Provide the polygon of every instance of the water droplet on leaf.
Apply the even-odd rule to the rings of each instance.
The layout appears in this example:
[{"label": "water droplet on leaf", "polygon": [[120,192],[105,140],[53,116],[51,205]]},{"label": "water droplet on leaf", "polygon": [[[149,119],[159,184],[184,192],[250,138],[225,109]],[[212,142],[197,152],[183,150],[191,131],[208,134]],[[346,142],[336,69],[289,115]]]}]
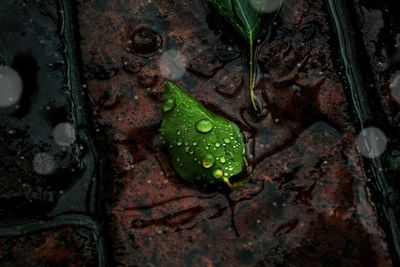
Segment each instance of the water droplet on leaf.
[{"label": "water droplet on leaf", "polygon": [[165,101],[163,107],[163,111],[166,112],[171,111],[175,106],[175,99],[171,98],[170,98],[166,100]]},{"label": "water droplet on leaf", "polygon": [[202,133],[207,133],[211,131],[213,127],[213,126],[210,120],[206,119],[202,119],[196,123],[196,130]]},{"label": "water droplet on leaf", "polygon": [[215,169],[213,172],[213,176],[218,179],[222,178],[223,174],[223,171],[220,169]]},{"label": "water droplet on leaf", "polygon": [[204,158],[202,160],[202,164],[204,168],[210,168],[214,165],[215,161],[215,159],[213,155],[211,154],[206,154]]},{"label": "water droplet on leaf", "polygon": [[[169,99],[175,99],[175,106],[170,112],[163,112],[163,120],[161,126],[160,132],[165,142],[166,146],[175,145],[174,149],[168,149],[169,156],[173,159],[172,163],[174,168],[181,177],[190,182],[218,182],[222,181],[232,186],[229,182],[229,177],[236,175],[243,171],[244,163],[244,138],[236,124],[220,116],[209,111],[197,100],[193,98],[177,85],[171,82],[165,82],[165,102]],[[200,176],[200,181],[195,178]],[[233,144],[228,147],[228,143]]]}]

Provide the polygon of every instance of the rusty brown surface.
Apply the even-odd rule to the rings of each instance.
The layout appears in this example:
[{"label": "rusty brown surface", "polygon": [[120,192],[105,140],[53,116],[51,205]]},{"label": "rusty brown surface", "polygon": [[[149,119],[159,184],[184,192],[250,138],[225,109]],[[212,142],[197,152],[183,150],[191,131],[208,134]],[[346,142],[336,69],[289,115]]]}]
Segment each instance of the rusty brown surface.
[{"label": "rusty brown surface", "polygon": [[0,239],[0,265],[5,267],[12,266],[66,266],[70,267],[87,266],[95,266],[97,261],[96,248],[93,237],[90,232],[82,228],[70,227],[57,228],[59,229],[38,231],[19,236],[2,236]]},{"label": "rusty brown surface", "polygon": [[[255,93],[263,106],[262,116],[254,116],[248,103],[246,53],[228,62],[218,60],[212,45],[221,41],[208,27],[206,19],[209,12],[200,1],[135,1],[129,3],[115,0],[106,2],[80,1],[79,8],[81,49],[98,139],[107,171],[104,176],[108,243],[111,265],[134,266],[247,266],[258,265],[302,266],[391,266],[383,231],[378,225],[376,211],[366,186],[367,179],[360,158],[353,145],[355,132],[346,98],[335,45],[331,42],[327,11],[321,1],[286,1],[269,40],[260,45],[257,58],[262,68],[269,71],[258,83]],[[249,163],[247,183],[233,192],[222,189],[190,185],[183,182],[171,168],[160,141],[158,130],[161,119],[162,83],[164,78],[159,68],[162,52],[148,58],[138,57],[132,49],[132,33],[144,26],[159,34],[163,41],[163,50],[176,49],[188,59],[187,71],[178,83],[216,112],[236,122],[245,133]]]}]

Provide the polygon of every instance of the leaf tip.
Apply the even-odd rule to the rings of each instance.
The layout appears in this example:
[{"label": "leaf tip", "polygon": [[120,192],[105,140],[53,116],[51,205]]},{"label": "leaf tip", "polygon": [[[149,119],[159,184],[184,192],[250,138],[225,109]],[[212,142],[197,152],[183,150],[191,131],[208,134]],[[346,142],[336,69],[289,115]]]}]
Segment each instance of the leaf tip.
[{"label": "leaf tip", "polygon": [[165,81],[164,82],[164,87],[166,91],[170,90],[175,86],[177,86],[172,82],[167,80]]},{"label": "leaf tip", "polygon": [[180,95],[184,94],[184,90],[177,84],[171,81],[166,80],[164,83],[165,95],[166,96]]}]

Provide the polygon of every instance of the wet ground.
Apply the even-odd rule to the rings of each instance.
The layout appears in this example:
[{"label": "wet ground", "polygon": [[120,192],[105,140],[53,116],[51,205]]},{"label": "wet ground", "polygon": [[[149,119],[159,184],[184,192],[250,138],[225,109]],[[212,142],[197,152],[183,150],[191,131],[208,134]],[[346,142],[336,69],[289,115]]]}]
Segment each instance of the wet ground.
[{"label": "wet ground", "polygon": [[[19,102],[1,109],[0,126],[0,266],[188,266],[395,266],[398,261],[398,230],[396,218],[399,212],[399,144],[398,140],[400,85],[399,63],[400,25],[395,15],[396,1],[384,1],[378,5],[372,1],[302,1],[286,0],[268,38],[258,41],[256,58],[258,66],[256,97],[262,108],[260,113],[253,112],[249,99],[246,43],[208,6],[200,1],[77,1],[72,5],[66,1],[5,1],[0,4],[0,32],[5,38],[0,38],[0,60],[20,73],[24,86]],[[247,167],[245,185],[233,191],[221,186],[187,185],[172,169],[158,131],[162,117],[163,80],[173,79],[215,112],[237,123],[245,135]],[[357,145],[361,128],[377,127],[385,133],[388,143],[380,155],[372,158]],[[67,123],[75,134],[60,137],[56,129],[60,123]]]}]

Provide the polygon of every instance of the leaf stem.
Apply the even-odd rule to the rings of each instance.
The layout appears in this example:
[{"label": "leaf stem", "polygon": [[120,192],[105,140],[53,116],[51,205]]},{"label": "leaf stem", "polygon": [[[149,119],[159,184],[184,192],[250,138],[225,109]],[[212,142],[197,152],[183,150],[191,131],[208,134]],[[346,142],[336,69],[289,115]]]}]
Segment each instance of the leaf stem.
[{"label": "leaf stem", "polygon": [[257,105],[256,101],[254,97],[254,81],[255,83],[254,76],[254,41],[252,37],[250,37],[249,48],[249,72],[249,83],[250,93],[250,97],[252,104],[253,107],[255,111],[258,111]]}]

